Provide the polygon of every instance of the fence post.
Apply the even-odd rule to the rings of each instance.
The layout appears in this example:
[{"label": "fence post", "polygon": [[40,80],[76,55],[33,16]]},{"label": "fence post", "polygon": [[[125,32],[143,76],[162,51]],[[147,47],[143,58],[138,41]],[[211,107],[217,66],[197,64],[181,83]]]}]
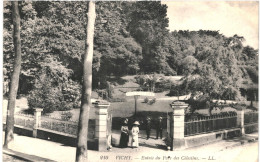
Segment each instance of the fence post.
[{"label": "fence post", "polygon": [[185,148],[184,132],[185,108],[189,107],[188,106],[188,104],[186,104],[183,102],[176,101],[171,104],[170,104],[173,110],[173,120],[170,122],[173,122],[173,132],[171,132],[173,136],[171,150],[180,150]]},{"label": "fence post", "polygon": [[241,134],[242,136],[245,135],[244,120],[244,113],[245,109],[243,108],[238,110],[237,111],[237,125],[241,130]]},{"label": "fence post", "polygon": [[41,127],[41,112],[44,110],[41,108],[34,108],[35,112],[34,110],[34,122],[33,133],[33,137],[35,137],[36,139],[37,135],[37,129]]},{"label": "fence post", "polygon": [[95,103],[95,105],[96,110],[95,112],[96,116],[95,127],[95,139],[97,146],[97,150],[100,151],[106,151],[107,149],[107,114],[108,114],[107,110],[110,105],[108,102],[99,102]]}]

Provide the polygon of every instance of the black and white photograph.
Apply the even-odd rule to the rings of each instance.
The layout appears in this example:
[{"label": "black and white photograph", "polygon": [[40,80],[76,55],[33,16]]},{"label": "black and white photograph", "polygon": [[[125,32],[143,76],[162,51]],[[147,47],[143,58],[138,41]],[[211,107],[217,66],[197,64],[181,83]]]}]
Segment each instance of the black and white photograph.
[{"label": "black and white photograph", "polygon": [[2,105],[2,161],[7,162],[112,162],[170,162],[174,161],[191,162],[258,162],[258,116],[259,34],[259,0],[247,1],[228,0],[224,1],[187,0],[179,1],[172,0],[166,1],[100,1],[90,0],[82,1],[22,0],[15,1],[3,0],[1,4],[2,35],[1,40],[2,47],[1,72],[2,85],[0,89]]}]

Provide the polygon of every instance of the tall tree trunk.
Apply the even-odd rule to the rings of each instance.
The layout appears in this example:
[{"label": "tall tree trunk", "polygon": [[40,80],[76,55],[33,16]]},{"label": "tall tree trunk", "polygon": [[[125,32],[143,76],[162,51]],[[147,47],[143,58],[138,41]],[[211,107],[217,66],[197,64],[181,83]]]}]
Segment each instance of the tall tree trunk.
[{"label": "tall tree trunk", "polygon": [[77,144],[76,157],[76,161],[79,162],[83,162],[87,161],[88,158],[87,153],[87,146],[88,132],[89,112],[91,104],[92,79],[92,69],[93,51],[94,45],[93,47],[94,35],[94,27],[96,14],[95,11],[95,2],[91,1],[89,1],[88,12],[88,20],[86,32],[87,36],[85,45],[85,49],[83,65],[83,84],[82,95],[80,113],[79,117],[78,132]]},{"label": "tall tree trunk", "polygon": [[18,1],[13,1],[12,4],[12,11],[13,27],[14,31],[13,36],[14,50],[15,54],[15,58],[14,62],[13,71],[11,79],[11,84],[9,94],[8,105],[7,110],[6,127],[5,132],[5,136],[4,147],[7,148],[8,148],[9,143],[14,139],[13,135],[14,123],[14,118],[15,102],[17,94],[18,86],[19,82],[19,78],[21,67],[21,50],[20,31],[20,18],[18,6]]}]

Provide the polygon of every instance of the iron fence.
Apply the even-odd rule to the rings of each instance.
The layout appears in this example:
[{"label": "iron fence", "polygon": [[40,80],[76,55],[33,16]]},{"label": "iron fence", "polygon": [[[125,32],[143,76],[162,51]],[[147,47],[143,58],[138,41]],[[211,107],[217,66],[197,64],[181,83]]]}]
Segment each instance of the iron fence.
[{"label": "iron fence", "polygon": [[[55,131],[72,135],[77,135],[78,127],[78,121],[64,121],[58,118],[42,117],[41,118],[41,127],[39,128],[42,128]],[[15,114],[14,120],[15,124],[15,125],[22,126],[24,127],[33,129],[34,125],[34,116],[29,114]],[[89,131],[89,137],[94,137],[95,124],[95,120],[89,120],[89,127],[88,125]],[[3,123],[6,123],[6,116],[3,116]]]},{"label": "iron fence", "polygon": [[250,112],[246,112],[244,115],[244,125],[255,123],[258,123],[258,112],[257,111],[254,111]]},{"label": "iron fence", "polygon": [[[64,121],[56,119],[44,117],[42,117],[41,120],[41,128],[42,128],[55,131],[64,133],[77,136],[78,126],[78,122],[76,121]],[[95,120],[89,120],[89,123],[88,128],[91,135],[94,133],[89,130],[94,130],[95,128]]]},{"label": "iron fence", "polygon": [[[19,114],[15,114],[14,119],[14,124],[19,126],[23,126],[24,127],[33,129],[34,123],[34,117],[33,115],[25,114],[21,114],[17,113]],[[3,123],[6,123],[6,116],[3,116]]]},{"label": "iron fence", "polygon": [[229,129],[237,127],[237,114],[235,113],[231,113],[224,116],[225,115],[214,115],[210,117],[202,117],[198,119],[193,119],[188,121],[184,123],[185,130],[184,131],[184,135],[187,136],[195,135],[200,134],[217,131],[225,129]]}]

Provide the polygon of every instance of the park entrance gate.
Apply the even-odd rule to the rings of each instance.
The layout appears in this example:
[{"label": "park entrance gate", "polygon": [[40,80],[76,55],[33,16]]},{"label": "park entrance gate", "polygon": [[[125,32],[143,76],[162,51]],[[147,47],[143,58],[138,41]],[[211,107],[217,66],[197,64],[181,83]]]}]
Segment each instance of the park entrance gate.
[{"label": "park entrance gate", "polygon": [[167,115],[167,146],[170,147],[171,150],[181,150],[184,145],[184,127],[185,109],[189,106],[186,103],[178,101],[175,101],[171,104],[170,104],[173,111]]},{"label": "park entrance gate", "polygon": [[167,140],[166,145],[172,147],[172,142],[171,142],[173,138],[173,112],[169,112],[171,113],[167,113]]}]

